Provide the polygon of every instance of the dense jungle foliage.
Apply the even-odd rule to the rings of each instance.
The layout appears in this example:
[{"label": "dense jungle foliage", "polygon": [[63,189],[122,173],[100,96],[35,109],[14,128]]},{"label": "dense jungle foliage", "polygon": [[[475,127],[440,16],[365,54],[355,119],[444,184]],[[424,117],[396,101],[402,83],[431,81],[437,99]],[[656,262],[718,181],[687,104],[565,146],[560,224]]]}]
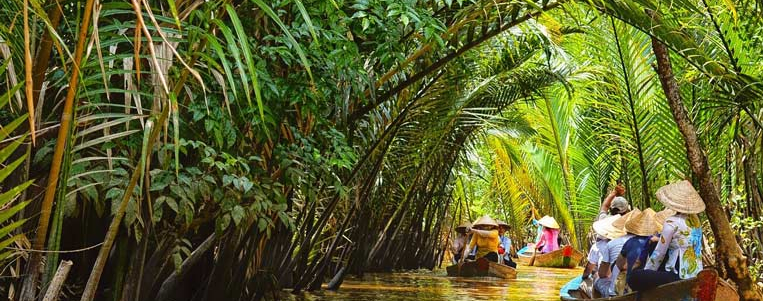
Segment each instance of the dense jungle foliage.
[{"label": "dense jungle foliage", "polygon": [[0,21],[0,294],[12,300],[38,300],[45,294],[62,259],[74,263],[60,294],[62,300],[259,300],[275,289],[310,290],[339,288],[346,274],[438,267],[455,224],[488,212],[511,223],[513,241],[525,241],[533,211],[558,217],[571,244],[586,248],[588,230],[601,201],[618,178],[626,182],[628,197],[637,208],[659,207],[653,191],[670,181],[692,179],[709,208],[703,218],[712,255],[723,275],[737,282],[745,300],[762,300],[756,285],[763,273],[763,52],[763,2],[752,0],[524,0],[130,0],[3,0]]}]

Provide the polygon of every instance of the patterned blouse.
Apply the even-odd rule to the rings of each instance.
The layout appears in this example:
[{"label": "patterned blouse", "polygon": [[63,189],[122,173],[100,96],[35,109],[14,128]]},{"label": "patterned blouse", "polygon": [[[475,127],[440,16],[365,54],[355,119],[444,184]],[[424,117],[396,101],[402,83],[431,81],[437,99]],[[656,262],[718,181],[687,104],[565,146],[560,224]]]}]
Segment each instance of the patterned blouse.
[{"label": "patterned blouse", "polygon": [[[703,265],[701,256],[702,240],[702,233],[701,228],[693,228],[688,226],[686,222],[687,215],[683,214],[677,214],[668,218],[663,225],[663,230],[659,241],[654,251],[647,261],[644,269],[654,270],[658,269],[663,260],[667,260],[665,266],[665,270],[679,275],[681,279],[686,279],[694,277],[703,269]],[[676,263],[678,263],[678,272],[676,269]]]}]

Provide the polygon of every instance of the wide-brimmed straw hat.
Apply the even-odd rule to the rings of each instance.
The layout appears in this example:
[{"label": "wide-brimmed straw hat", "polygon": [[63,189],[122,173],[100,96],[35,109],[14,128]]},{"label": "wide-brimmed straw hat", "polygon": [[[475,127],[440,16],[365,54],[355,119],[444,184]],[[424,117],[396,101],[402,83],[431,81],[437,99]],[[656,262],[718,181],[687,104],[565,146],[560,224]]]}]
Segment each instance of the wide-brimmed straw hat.
[{"label": "wide-brimmed straw hat", "polygon": [[613,224],[616,220],[620,219],[622,216],[618,214],[609,216],[593,223],[593,228],[596,233],[597,234],[607,238],[611,240],[622,236],[626,234],[624,230],[614,227]]},{"label": "wide-brimmed straw hat", "polygon": [[470,222],[466,221],[456,227],[457,231],[459,229],[464,229],[471,228],[472,226],[472,224]]},{"label": "wide-brimmed straw hat", "polygon": [[627,221],[625,225],[625,231],[632,234],[640,236],[649,236],[655,234],[661,230],[661,224],[657,216],[657,214],[652,208],[647,208]]},{"label": "wide-brimmed straw hat", "polygon": [[684,180],[682,181],[666,185],[657,190],[656,195],[657,199],[667,207],[678,212],[689,214],[696,214],[705,211],[705,204],[698,193],[689,181]]},{"label": "wide-brimmed straw hat", "polygon": [[637,215],[641,213],[642,212],[638,208],[634,208],[634,209],[623,215],[612,223],[613,227],[614,227],[620,230],[624,230],[626,222],[628,221]]},{"label": "wide-brimmed straw hat", "polygon": [[500,220],[496,220],[496,222],[500,228],[501,227],[510,228],[510,225],[509,224],[505,222]]},{"label": "wide-brimmed straw hat", "polygon": [[547,216],[543,216],[539,221],[538,219],[538,224],[539,224],[545,227],[553,229],[559,229],[560,227],[556,220],[552,217],[545,215]]},{"label": "wide-brimmed straw hat", "polygon": [[495,220],[494,220],[490,217],[487,215],[485,215],[481,217],[473,223],[473,226],[492,226],[497,227],[498,225]]},{"label": "wide-brimmed straw hat", "polygon": [[668,217],[672,216],[676,214],[676,211],[675,211],[671,209],[667,208],[657,213],[656,212],[656,217],[659,224],[662,225]]}]

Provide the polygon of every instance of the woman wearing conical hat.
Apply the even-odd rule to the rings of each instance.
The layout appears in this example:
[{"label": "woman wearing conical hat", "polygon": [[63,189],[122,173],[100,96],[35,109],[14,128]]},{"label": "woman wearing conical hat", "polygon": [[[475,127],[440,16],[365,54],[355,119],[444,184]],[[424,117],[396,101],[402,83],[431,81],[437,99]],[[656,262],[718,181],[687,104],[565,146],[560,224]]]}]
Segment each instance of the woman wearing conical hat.
[{"label": "woman wearing conical hat", "polygon": [[547,253],[555,251],[559,249],[558,239],[559,231],[559,225],[553,217],[545,216],[539,220],[538,219],[538,224],[542,226],[542,232],[541,236],[535,245],[536,249],[541,253]]},{"label": "woman wearing conical hat", "polygon": [[[643,269],[647,257],[654,249],[656,242],[653,242],[652,238],[657,236],[662,230],[662,224],[668,216],[674,214],[673,210],[667,209],[659,213],[654,212],[651,208],[648,208],[625,223],[624,230],[629,234],[634,236],[625,243],[616,261],[616,267],[621,271],[625,271],[625,282],[629,281],[633,271]],[[617,293],[624,293],[621,289]]]},{"label": "woman wearing conical hat", "polygon": [[471,223],[467,221],[457,226],[455,230],[457,236],[453,240],[451,244],[451,251],[453,255],[453,261],[458,262],[462,255],[464,250],[469,243],[469,239],[468,230],[472,227]]},{"label": "woman wearing conical hat", "polygon": [[[475,256],[476,259],[485,258],[496,263],[499,260],[498,249],[500,242],[498,231],[498,224],[486,214],[473,223],[473,228],[469,231],[472,235],[471,241],[467,250],[471,250],[475,247],[477,247],[477,252]],[[462,256],[461,261],[465,260]]]},{"label": "woman wearing conical hat", "polygon": [[656,192],[657,199],[668,208],[677,213],[668,217],[663,224],[661,234],[654,251],[648,258],[643,270],[634,271],[629,278],[629,285],[636,291],[646,290],[664,284],[683,279],[695,277],[703,268],[701,256],[702,240],[702,233],[697,214],[705,210],[705,204],[690,182],[686,180],[664,186]]}]

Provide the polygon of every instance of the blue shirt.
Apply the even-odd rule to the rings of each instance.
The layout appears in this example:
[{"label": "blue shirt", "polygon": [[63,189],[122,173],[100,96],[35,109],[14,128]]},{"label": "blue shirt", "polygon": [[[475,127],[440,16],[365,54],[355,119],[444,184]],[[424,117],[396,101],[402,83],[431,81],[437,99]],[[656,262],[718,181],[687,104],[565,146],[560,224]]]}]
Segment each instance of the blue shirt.
[{"label": "blue shirt", "polygon": [[505,236],[501,236],[500,239],[500,246],[502,246],[504,248],[505,252],[503,256],[505,258],[510,258],[509,253],[510,255],[511,239]]},{"label": "blue shirt", "polygon": [[627,264],[626,282],[629,278],[634,265],[638,259],[641,263],[637,269],[643,269],[646,263],[647,258],[649,254],[654,249],[655,245],[650,243],[650,236],[634,236],[625,243],[620,253],[626,260]]}]

